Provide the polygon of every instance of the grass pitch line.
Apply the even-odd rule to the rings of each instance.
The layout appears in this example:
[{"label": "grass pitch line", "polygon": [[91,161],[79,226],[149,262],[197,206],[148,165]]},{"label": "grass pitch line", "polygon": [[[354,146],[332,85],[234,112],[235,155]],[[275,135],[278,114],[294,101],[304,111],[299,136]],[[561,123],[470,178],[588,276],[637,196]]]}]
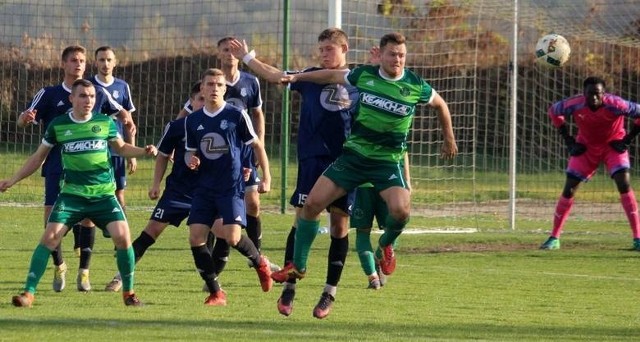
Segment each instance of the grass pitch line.
[{"label": "grass pitch line", "polygon": [[[429,229],[423,228],[407,228],[402,231],[402,235],[427,234],[462,234],[477,233],[478,230],[474,228],[433,228]],[[372,232],[375,234],[381,234],[384,232],[381,230],[376,230]]]}]

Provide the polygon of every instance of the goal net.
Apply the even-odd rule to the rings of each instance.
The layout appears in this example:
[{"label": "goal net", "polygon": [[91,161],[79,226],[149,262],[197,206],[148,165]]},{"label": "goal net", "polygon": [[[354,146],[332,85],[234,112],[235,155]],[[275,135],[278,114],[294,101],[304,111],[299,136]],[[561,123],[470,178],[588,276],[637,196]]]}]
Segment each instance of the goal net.
[{"label": "goal net", "polygon": [[[428,217],[433,226],[460,228],[473,227],[503,229],[509,226],[509,192],[515,190],[517,227],[549,229],[555,204],[563,186],[567,152],[546,115],[549,104],[582,91],[582,79],[593,74],[606,78],[609,91],[633,101],[639,101],[640,49],[640,6],[633,0],[518,0],[517,43],[513,40],[515,1],[485,0],[444,0],[422,1],[398,0],[342,0],[342,27],[350,37],[349,62],[355,65],[367,62],[369,50],[385,32],[399,31],[408,38],[407,66],[422,75],[449,104],[460,154],[452,162],[439,158],[443,138],[435,111],[420,106],[409,137],[413,193],[413,215]],[[189,89],[205,68],[220,66],[215,56],[218,39],[231,35],[246,39],[261,60],[282,67],[284,28],[290,31],[289,68],[296,69],[317,64],[317,35],[328,26],[327,1],[292,0],[287,14],[283,1],[252,0],[218,1],[188,1],[172,0],[123,2],[119,1],[55,1],[45,5],[35,0],[7,0],[0,5],[0,160],[6,165],[0,169],[0,178],[9,177],[38,145],[42,136],[41,127],[18,128],[14,122],[40,87],[61,83],[60,54],[65,45],[80,44],[89,49],[86,76],[94,75],[93,50],[102,45],[114,46],[119,62],[114,74],[130,83],[134,102],[139,144],[156,143],[166,122],[174,118],[188,97]],[[261,82],[267,128],[266,143],[272,166],[273,191],[261,198],[267,209],[279,209],[282,196],[289,196],[295,184],[295,152],[298,98],[292,93],[291,108],[283,108],[281,87]],[[588,220],[625,221],[613,181],[602,170],[578,192],[573,218]],[[535,65],[533,51],[537,39],[550,31],[566,36],[572,48],[571,60],[560,69],[548,69]],[[140,169],[128,178],[127,200],[130,207],[155,205],[145,195],[152,178],[153,162],[140,160]],[[509,182],[513,44],[517,44],[516,188],[512,190]],[[40,204],[43,196],[43,180],[35,174],[3,196],[8,202]],[[283,122],[291,142],[291,155],[281,155]],[[633,167],[639,151],[637,142],[631,150]],[[286,109],[291,109],[291,121],[280,120]],[[632,185],[639,173],[632,169]],[[288,170],[286,180],[281,168]]]}]

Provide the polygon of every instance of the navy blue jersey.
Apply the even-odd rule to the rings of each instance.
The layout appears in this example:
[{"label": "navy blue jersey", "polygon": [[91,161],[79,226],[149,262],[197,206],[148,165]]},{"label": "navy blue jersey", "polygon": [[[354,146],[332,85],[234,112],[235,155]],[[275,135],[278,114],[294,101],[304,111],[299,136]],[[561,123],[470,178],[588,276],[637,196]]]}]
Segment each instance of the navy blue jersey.
[{"label": "navy blue jersey", "polygon": [[[289,85],[291,90],[297,91],[301,96],[301,103],[299,113],[299,127],[297,143],[298,160],[323,156],[329,156],[335,159],[342,153],[342,146],[351,129],[352,122],[359,96],[357,90],[354,86],[334,84],[323,85],[310,82],[296,82]],[[322,70],[322,68],[309,68],[302,71],[303,72]],[[301,73],[296,71],[287,71],[287,74]]]},{"label": "navy blue jersey", "polygon": [[[251,115],[253,109],[262,107],[262,101],[258,79],[254,76],[246,72],[240,71],[240,75],[236,81],[232,83],[228,81],[226,82],[227,88],[224,97],[226,101],[244,110]],[[246,167],[253,167],[255,163],[253,161],[253,150],[250,146],[243,149],[243,165]]]},{"label": "navy blue jersey", "polygon": [[121,105],[125,109],[130,112],[134,112],[136,109],[133,103],[130,89],[129,85],[123,80],[118,78],[114,78],[111,83],[105,83],[99,80],[97,75],[96,75],[90,79],[92,83],[96,86],[100,86],[106,89],[113,99],[115,101]]},{"label": "navy blue jersey", "polygon": [[[94,75],[90,80],[95,86],[104,88],[111,96],[114,101],[115,101],[125,109],[131,113],[135,111],[136,109],[133,103],[129,85],[123,80],[118,78],[114,78],[111,83],[105,83],[99,80],[97,75]],[[122,122],[114,119],[119,133],[124,137],[124,126]],[[117,156],[118,154],[112,149],[110,149],[112,155]]]},{"label": "navy blue jersey", "polygon": [[[34,97],[28,108],[36,111],[35,121],[42,124],[45,130],[51,121],[58,116],[67,113],[72,107],[69,98],[72,90],[63,83],[58,85],[46,87],[39,90]],[[114,101],[108,93],[100,87],[96,87],[96,102],[93,111],[111,115],[118,113],[122,108],[118,103]],[[62,172],[62,166],[60,158],[60,146],[54,146],[48,155],[42,168],[42,175],[53,174],[60,175]]]},{"label": "navy blue jersey", "polygon": [[225,102],[222,108],[214,113],[208,112],[205,107],[187,116],[185,125],[186,143],[186,150],[194,152],[200,159],[198,188],[205,188],[215,191],[220,194],[244,190],[242,171],[241,151],[244,145],[250,145],[256,138],[250,119],[245,111]]},{"label": "navy blue jersey", "polygon": [[225,101],[249,112],[252,109],[262,107],[262,100],[260,92],[260,86],[257,78],[251,74],[241,71],[238,79],[233,83],[228,81],[226,82],[227,88],[225,95],[224,94]]},{"label": "navy blue jersey", "polygon": [[163,135],[157,145],[159,153],[165,156],[169,156],[173,153],[174,160],[170,174],[166,178],[165,192],[175,192],[191,196],[198,176],[198,172],[192,170],[187,167],[188,160],[185,159],[185,145],[186,141],[185,134],[185,118],[181,118],[170,122],[166,125]]}]

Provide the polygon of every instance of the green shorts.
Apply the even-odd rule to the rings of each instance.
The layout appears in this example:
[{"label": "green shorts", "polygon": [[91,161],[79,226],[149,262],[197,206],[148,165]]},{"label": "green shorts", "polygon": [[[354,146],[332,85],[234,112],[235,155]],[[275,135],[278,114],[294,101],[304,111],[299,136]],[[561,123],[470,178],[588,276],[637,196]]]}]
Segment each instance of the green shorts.
[{"label": "green shorts", "polygon": [[91,219],[100,229],[105,230],[108,224],[114,221],[127,221],[122,208],[114,195],[91,199],[62,193],[58,196],[47,222],[53,222],[62,223],[68,227],[72,227],[76,223],[85,218]]},{"label": "green shorts", "polygon": [[382,162],[362,157],[356,154],[345,151],[324,171],[323,175],[327,177],[340,187],[348,192],[365,183],[371,183],[377,192],[396,186],[407,188],[407,184],[404,178],[402,163],[394,163]]},{"label": "green shorts", "polygon": [[356,189],[355,202],[352,208],[352,213],[350,219],[350,224],[352,228],[361,229],[368,229],[373,227],[374,216],[380,229],[384,229],[385,222],[388,215],[388,209],[386,204],[377,191],[371,186],[361,186]]}]

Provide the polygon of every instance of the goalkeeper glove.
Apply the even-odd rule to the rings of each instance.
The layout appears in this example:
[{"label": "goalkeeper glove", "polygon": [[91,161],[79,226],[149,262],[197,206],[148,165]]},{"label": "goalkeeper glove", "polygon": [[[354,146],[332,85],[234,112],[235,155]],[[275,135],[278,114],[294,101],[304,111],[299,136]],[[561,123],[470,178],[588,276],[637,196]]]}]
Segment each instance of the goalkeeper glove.
[{"label": "goalkeeper glove", "polygon": [[586,150],[586,145],[576,142],[575,138],[569,134],[567,126],[564,124],[558,128],[558,132],[563,139],[565,143],[568,152],[570,156],[578,156],[583,154]]},{"label": "goalkeeper glove", "polygon": [[640,132],[640,126],[634,125],[631,131],[624,136],[623,139],[613,140],[609,142],[609,145],[616,151],[620,153],[627,151],[631,143],[636,137]]}]

